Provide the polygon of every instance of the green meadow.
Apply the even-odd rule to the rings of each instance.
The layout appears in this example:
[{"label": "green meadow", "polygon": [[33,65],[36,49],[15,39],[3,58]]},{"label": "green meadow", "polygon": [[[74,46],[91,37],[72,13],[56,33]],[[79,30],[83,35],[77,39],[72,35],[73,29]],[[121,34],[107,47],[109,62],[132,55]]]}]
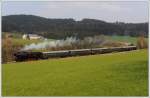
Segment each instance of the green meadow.
[{"label": "green meadow", "polygon": [[42,42],[42,40],[26,40],[18,38],[13,38],[12,41],[14,44],[19,45],[29,45],[29,44]]},{"label": "green meadow", "polygon": [[[137,37],[123,36],[106,36],[104,37],[110,40],[115,41],[126,42],[133,43],[135,46],[137,43]],[[12,40],[14,44],[22,45],[26,45],[30,44],[35,43],[43,42],[43,40],[24,40],[20,38],[13,38]],[[48,41],[52,41],[56,39],[48,39]],[[149,40],[147,38],[144,39]]]},{"label": "green meadow", "polygon": [[138,50],[126,52],[116,53],[104,54],[84,56],[53,59],[34,61],[14,63],[2,64],[2,96],[148,96],[148,50]]},{"label": "green meadow", "polygon": [[[118,41],[125,42],[133,43],[135,46],[137,43],[137,37],[125,36],[105,36],[108,38],[114,41]],[[146,38],[145,38],[146,40],[148,39]]]}]

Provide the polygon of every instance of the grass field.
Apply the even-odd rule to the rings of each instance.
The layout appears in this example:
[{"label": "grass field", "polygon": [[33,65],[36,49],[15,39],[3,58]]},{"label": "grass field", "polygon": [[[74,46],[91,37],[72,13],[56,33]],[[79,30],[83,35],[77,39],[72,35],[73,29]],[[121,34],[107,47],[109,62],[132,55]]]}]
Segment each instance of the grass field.
[{"label": "grass field", "polygon": [[[137,37],[123,36],[106,36],[106,38],[110,39],[108,40],[119,41],[124,42],[128,42],[132,43],[136,45],[137,43]],[[13,38],[13,40],[12,40],[14,44],[23,45],[25,45],[35,43],[43,42],[43,40],[24,40],[20,38]],[[55,40],[53,39],[47,39],[50,41]],[[148,39],[146,38],[145,38],[146,40]]]},{"label": "grass field", "polygon": [[[22,34],[15,33],[11,33],[12,36],[13,34],[13,40],[11,41],[15,44],[20,45],[25,45],[33,43],[38,43],[43,41],[41,40],[23,40],[22,38]],[[120,36],[116,35],[117,36],[106,36],[106,38],[117,41],[128,42],[135,44],[136,44],[137,40],[137,37],[124,36]],[[6,32],[2,34],[4,35],[3,36],[7,35],[5,34],[10,34]],[[51,41],[51,40],[55,40],[53,39],[47,39]]]},{"label": "grass field", "polygon": [[[44,40],[26,40],[22,39],[22,35],[24,34],[15,33],[11,33],[12,36],[13,36],[12,39],[12,43],[15,45],[28,45],[34,43],[44,42],[42,41]],[[7,34],[11,34],[10,33],[4,32],[2,34],[3,39]],[[50,41],[55,39],[48,39]],[[20,33],[21,33],[21,32],[20,31]]]},{"label": "grass field", "polygon": [[106,37],[112,40],[125,42],[129,42],[135,44],[136,46],[137,42],[137,37],[123,36],[108,36]]},{"label": "grass field", "polygon": [[19,45],[27,45],[33,43],[38,43],[43,41],[41,40],[25,40],[18,38],[13,38],[13,40],[12,40],[14,44]]},{"label": "grass field", "polygon": [[[22,35],[21,31],[19,35],[19,33],[11,33],[12,36],[13,34],[13,43],[21,45],[24,45],[34,43],[38,43],[43,41],[39,40],[24,40],[22,39]],[[137,37],[133,37],[125,35],[123,36],[116,35],[112,36],[106,36],[105,34],[106,38],[116,41],[128,42],[132,43],[136,45],[137,41]],[[3,32],[2,35],[5,36],[5,35],[10,33],[7,32]],[[51,40],[55,40],[53,39],[47,39],[51,41]],[[145,38],[146,40],[148,39],[146,38]]]},{"label": "grass field", "polygon": [[[137,44],[138,37],[124,36],[105,36],[108,38],[115,41],[127,42],[132,43],[135,45]],[[148,43],[148,38],[146,38],[145,39]]]},{"label": "grass field", "polygon": [[[44,41],[45,40],[26,40],[19,38],[13,38],[12,41],[13,44],[18,45],[28,45],[34,43],[36,44]],[[48,39],[48,41],[52,41],[54,39]]]},{"label": "grass field", "polygon": [[2,64],[2,95],[5,96],[148,96],[148,50],[135,50],[137,51],[124,52],[120,53],[116,53],[101,55],[84,56],[80,57],[74,57],[55,59],[35,61],[31,61],[18,63]]}]

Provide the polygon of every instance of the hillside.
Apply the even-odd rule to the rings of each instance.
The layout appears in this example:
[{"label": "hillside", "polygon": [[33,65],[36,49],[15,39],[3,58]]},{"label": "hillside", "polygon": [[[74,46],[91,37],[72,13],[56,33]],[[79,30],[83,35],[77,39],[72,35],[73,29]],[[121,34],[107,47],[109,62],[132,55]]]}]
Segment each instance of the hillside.
[{"label": "hillside", "polygon": [[9,32],[14,33],[12,32],[23,33],[34,33],[39,34],[48,38],[56,39],[65,38],[69,36],[77,36],[78,38],[82,38],[87,36],[102,35],[100,34],[109,35],[124,35],[137,36],[141,33],[144,33],[145,36],[148,36],[148,23],[120,23],[122,22],[111,23],[100,20],[94,19],[87,19],[87,18],[80,21],[77,21],[73,19],[51,19],[37,16],[29,15],[11,15],[9,16],[2,16],[2,31],[5,32]]},{"label": "hillside", "polygon": [[54,59],[34,61],[24,62],[18,63],[2,64],[2,95],[5,96],[148,96],[148,50],[135,50],[137,51],[124,52],[120,53],[116,53],[101,55],[84,56],[80,57],[74,57],[58,59]]}]

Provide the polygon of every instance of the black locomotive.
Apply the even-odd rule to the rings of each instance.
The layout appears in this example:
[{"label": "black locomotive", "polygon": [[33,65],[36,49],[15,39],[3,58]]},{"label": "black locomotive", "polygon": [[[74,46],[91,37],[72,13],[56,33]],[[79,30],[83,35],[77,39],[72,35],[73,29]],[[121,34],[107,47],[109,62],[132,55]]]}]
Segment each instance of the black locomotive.
[{"label": "black locomotive", "polygon": [[35,52],[21,51],[14,54],[15,58],[15,61],[20,61],[35,60],[42,59],[55,58],[62,57],[77,56],[89,55],[100,54],[109,53],[113,52],[117,52],[128,51],[135,50],[137,49],[136,46],[128,46],[126,47],[119,47],[103,48],[99,48],[85,49],[69,50],[62,51],[58,51],[44,52]]},{"label": "black locomotive", "polygon": [[25,51],[21,51],[19,52],[18,52],[14,54],[15,58],[15,61],[21,61],[32,60],[45,59],[47,58],[45,57],[44,56],[42,52],[29,52]]}]

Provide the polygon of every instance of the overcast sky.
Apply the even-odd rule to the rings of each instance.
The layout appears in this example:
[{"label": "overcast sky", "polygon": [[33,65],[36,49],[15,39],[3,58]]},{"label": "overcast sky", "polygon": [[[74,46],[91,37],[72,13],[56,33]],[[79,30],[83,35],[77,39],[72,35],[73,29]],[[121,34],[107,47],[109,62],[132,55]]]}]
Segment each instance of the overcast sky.
[{"label": "overcast sky", "polygon": [[76,20],[80,20],[84,18],[88,18],[97,19],[103,20],[109,22],[114,22],[118,21],[123,22],[132,22],[136,23],[141,22],[148,22],[148,2],[128,2],[104,2],[101,1],[97,2],[51,2],[41,2],[43,1],[37,2],[26,2],[11,2],[7,1],[2,3],[2,15],[4,16],[8,15],[21,14],[35,15],[50,18],[73,18]]}]

